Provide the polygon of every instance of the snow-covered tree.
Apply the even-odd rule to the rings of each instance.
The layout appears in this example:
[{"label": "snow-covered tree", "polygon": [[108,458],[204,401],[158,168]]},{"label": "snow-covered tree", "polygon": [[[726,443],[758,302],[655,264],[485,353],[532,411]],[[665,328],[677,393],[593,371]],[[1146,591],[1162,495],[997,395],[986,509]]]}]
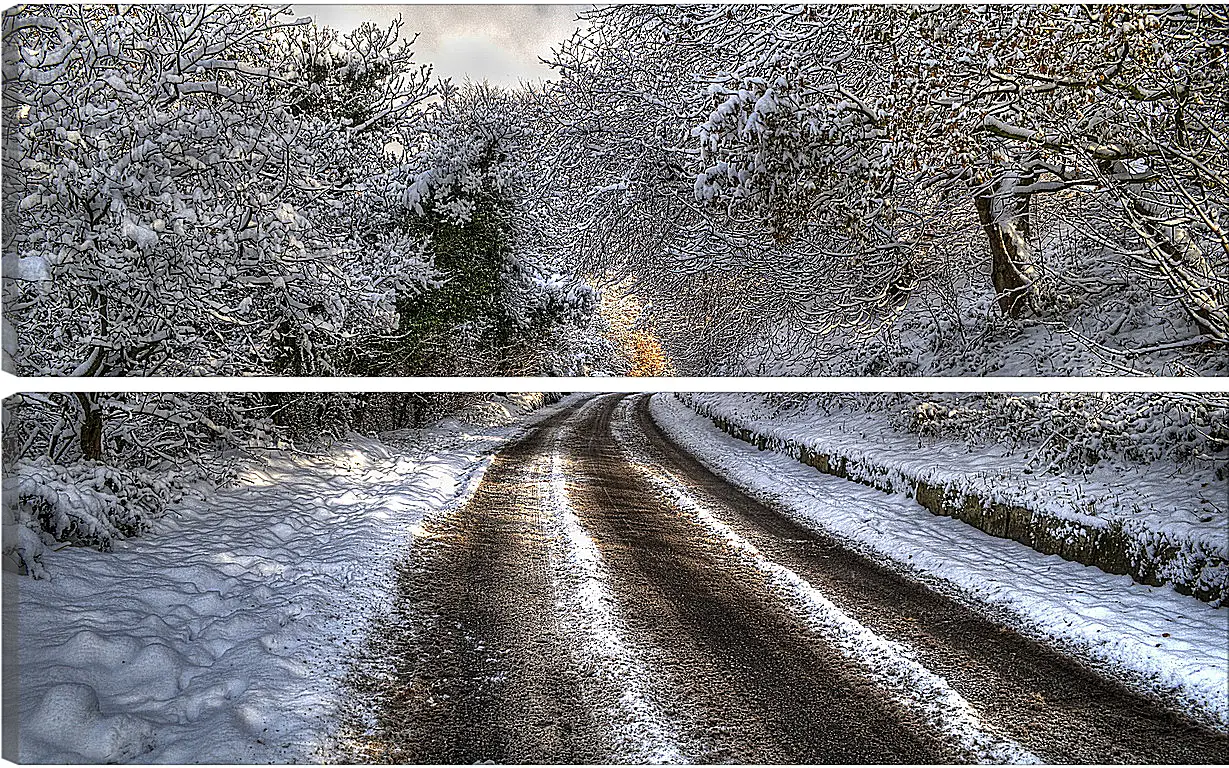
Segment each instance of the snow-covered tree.
[{"label": "snow-covered tree", "polygon": [[890,112],[920,171],[959,181],[970,189],[994,259],[994,282],[1004,312],[1017,316],[1027,304],[1037,277],[1036,196],[1064,192],[1062,208],[1094,208],[1104,236],[1129,257],[1136,270],[1159,283],[1157,291],[1171,294],[1204,335],[1223,342],[1229,329],[1225,290],[1229,276],[1224,237],[1225,141],[1214,126],[1225,117],[1226,65],[1223,44],[1228,27],[1224,9],[1214,6],[1160,8],[1143,6],[969,6],[884,10],[897,15],[898,49],[907,52],[894,61]]},{"label": "snow-covered tree", "polygon": [[[309,41],[308,22],[262,6],[54,6],[15,8],[4,15],[5,204],[6,348],[17,371],[40,375],[126,375],[258,372],[281,368],[303,373],[337,370],[331,355],[361,304],[353,301],[372,278],[368,251],[337,240],[340,220],[362,228],[371,211],[356,201],[363,191],[350,177],[380,160],[369,145],[382,147],[430,94],[425,75],[412,66],[404,46],[393,50],[395,36],[364,28],[346,38]],[[325,89],[338,103],[313,103],[320,84],[311,78],[332,77],[342,85]],[[412,250],[400,247],[396,272],[414,271]],[[342,163],[365,159],[356,169]],[[277,354],[288,343],[293,354]]]},{"label": "snow-covered tree", "polygon": [[436,93],[430,66],[414,64],[413,37],[407,39],[400,19],[384,29],[368,22],[346,35],[315,25],[299,26],[287,40],[287,68],[292,74],[284,100],[312,134],[303,141],[310,150],[303,158],[312,163],[312,178],[329,180],[333,187],[315,208],[312,221],[316,234],[334,249],[331,261],[344,272],[342,317],[325,326],[283,323],[274,336],[280,368],[305,375],[320,370],[312,364],[321,346],[333,346],[334,371],[350,373],[380,373],[372,368],[369,348],[396,330],[396,302],[403,293],[427,290],[431,272],[421,240],[403,225],[396,191],[408,172],[402,158],[423,140],[425,105]]},{"label": "snow-covered tree", "polygon": [[586,324],[596,308],[597,296],[592,286],[559,270],[553,249],[555,239],[538,199],[541,191],[532,178],[539,140],[527,119],[523,95],[469,82],[461,87],[446,86],[430,113],[429,136],[417,154],[407,158],[404,169],[417,169],[389,187],[407,231],[423,242],[423,253],[433,271],[428,290],[402,291],[397,298],[398,330],[378,364],[384,372],[448,375],[558,373],[569,367],[552,344],[561,328]]},{"label": "snow-covered tree", "polygon": [[728,68],[698,78],[707,88],[691,95],[689,112],[702,118],[692,130],[703,162],[695,184],[695,196],[720,212],[722,226],[744,232],[767,231],[780,246],[780,254],[765,248],[779,274],[806,275],[812,305],[801,304],[794,326],[822,334],[838,327],[872,329],[893,318],[924,272],[916,210],[902,202],[895,153],[879,103],[883,96],[885,48],[860,44],[865,19],[840,7],[781,6],[768,8],[725,9],[700,23],[710,40],[733,40]]},{"label": "snow-covered tree", "polygon": [[586,10],[582,27],[554,52],[555,81],[514,91],[434,84],[401,26],[364,25],[346,36],[261,6],[22,6],[5,14],[4,352],[9,369],[43,375],[450,373],[610,370],[626,362],[601,315],[596,286],[633,294],[647,309],[637,322],[659,329],[664,354],[685,371],[815,373],[834,361],[864,372],[911,372],[922,358],[953,360],[987,337],[1053,330],[1118,366],[1158,351],[1182,349],[1211,360],[1229,339],[1228,159],[1224,137],[1227,16],[1219,6],[608,6]]},{"label": "snow-covered tree", "polygon": [[[637,275],[656,312],[687,329],[679,335],[729,360],[786,356],[809,368],[831,349],[894,345],[904,325],[957,329],[941,345],[981,335],[969,322],[1046,325],[1098,354],[1121,360],[1183,346],[1217,347],[1224,338],[1224,146],[1214,127],[1224,116],[1224,22],[1221,8],[1026,6],[869,7],[747,6],[622,7],[588,13],[589,26],[557,52],[559,131],[574,154],[564,177],[582,217],[577,252],[590,268]],[[1192,324],[1194,338],[1156,338],[1133,350],[1104,345],[1124,325],[1108,317],[1094,339],[1082,336],[1069,319],[1079,303],[1148,303],[1160,315],[1178,307]],[[680,345],[671,351],[708,369],[712,363]]]},{"label": "snow-covered tree", "polygon": [[[662,6],[612,6],[585,12],[586,28],[560,45],[551,62],[559,76],[539,96],[542,112],[553,136],[552,162],[545,166],[555,192],[553,206],[562,236],[569,240],[568,257],[578,269],[613,287],[633,291],[652,302],[654,315],[671,330],[664,340],[673,359],[699,354],[714,360],[742,339],[723,326],[726,314],[697,311],[698,307],[725,299],[711,290],[746,282],[733,277],[741,268],[725,257],[738,246],[706,216],[693,194],[698,153],[687,146],[692,122],[679,112],[692,85],[692,72],[709,67],[713,55],[695,34],[689,8]],[[714,271],[723,273],[710,281],[701,276]]]}]

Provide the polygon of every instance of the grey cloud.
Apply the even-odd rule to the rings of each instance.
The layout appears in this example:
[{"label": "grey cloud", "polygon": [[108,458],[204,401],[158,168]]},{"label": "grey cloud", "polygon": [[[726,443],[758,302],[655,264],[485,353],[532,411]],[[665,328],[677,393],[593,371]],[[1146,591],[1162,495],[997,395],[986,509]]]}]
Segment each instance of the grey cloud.
[{"label": "grey cloud", "polygon": [[421,33],[416,47],[418,60],[434,64],[437,74],[459,81],[467,78],[514,86],[520,79],[550,78],[551,70],[538,62],[538,58],[549,56],[551,48],[567,38],[578,26],[576,14],[588,5],[437,5],[415,4],[391,5],[298,5],[293,8],[298,14],[312,16],[317,22],[345,30],[353,29],[365,20],[385,24],[400,15],[405,23],[405,33]]}]

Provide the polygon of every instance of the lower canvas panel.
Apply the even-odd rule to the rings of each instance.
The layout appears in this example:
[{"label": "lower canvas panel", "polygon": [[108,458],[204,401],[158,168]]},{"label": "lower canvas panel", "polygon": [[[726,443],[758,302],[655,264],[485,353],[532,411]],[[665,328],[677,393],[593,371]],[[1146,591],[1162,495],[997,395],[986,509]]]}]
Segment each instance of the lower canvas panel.
[{"label": "lower canvas panel", "polygon": [[1227,753],[1223,404],[1213,396],[1135,395],[732,394],[257,393],[233,394],[21,394],[4,403],[4,757],[18,762],[216,762],[631,763],[1216,762]]}]

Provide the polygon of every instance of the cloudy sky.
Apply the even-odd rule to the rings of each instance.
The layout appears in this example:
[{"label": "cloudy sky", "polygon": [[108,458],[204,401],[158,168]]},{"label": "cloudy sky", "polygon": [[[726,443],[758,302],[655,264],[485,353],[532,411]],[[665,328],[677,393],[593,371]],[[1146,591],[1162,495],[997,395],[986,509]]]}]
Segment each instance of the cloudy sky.
[{"label": "cloudy sky", "polygon": [[538,62],[538,57],[549,57],[551,47],[570,36],[577,27],[576,15],[583,5],[436,5],[414,4],[386,5],[323,5],[295,4],[294,9],[298,14],[313,17],[316,21],[348,32],[367,20],[385,24],[400,15],[405,22],[403,34],[421,33],[415,48],[417,61],[434,64],[437,75],[461,82],[467,77],[476,81],[485,79],[497,84],[516,85],[519,81],[549,78],[552,70]]}]

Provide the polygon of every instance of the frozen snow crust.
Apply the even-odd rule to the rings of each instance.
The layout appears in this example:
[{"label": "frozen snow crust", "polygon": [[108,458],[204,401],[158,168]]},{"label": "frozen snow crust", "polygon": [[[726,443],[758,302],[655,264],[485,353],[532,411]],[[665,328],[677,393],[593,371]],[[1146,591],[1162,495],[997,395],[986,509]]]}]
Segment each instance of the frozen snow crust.
[{"label": "frozen snow crust", "polygon": [[1178,506],[1191,500],[1177,499],[1153,483],[1147,488],[1140,477],[1124,476],[1116,487],[1092,482],[1073,484],[1051,476],[1020,474],[1009,458],[971,455],[960,445],[933,445],[921,450],[915,438],[894,434],[884,419],[876,420],[873,414],[843,414],[841,419],[825,419],[820,413],[794,419],[789,412],[773,418],[758,412],[755,394],[692,394],[679,396],[689,406],[729,434],[761,449],[780,452],[827,473],[884,491],[909,496],[934,514],[957,518],[995,536],[1012,539],[1046,554],[1054,554],[1153,586],[1166,585],[1219,606],[1229,601],[1229,543],[1222,513],[1206,525],[1189,519]]},{"label": "frozen snow crust", "polygon": [[934,515],[912,500],[824,474],[783,453],[760,450],[725,433],[674,397],[659,394],[650,402],[652,415],[665,432],[710,468],[754,496],[783,509],[800,522],[837,538],[980,610],[987,615],[1069,655],[1101,673],[1221,731],[1229,730],[1229,650],[1224,642],[1229,629],[1229,607],[1216,607],[1170,590],[1134,583],[1130,578],[1041,553],[1011,540],[994,537],[952,518]]},{"label": "frozen snow crust", "polygon": [[20,716],[17,753],[4,756],[18,762],[61,763],[151,762],[174,763],[316,762],[334,712],[346,652],[363,638],[369,618],[391,599],[392,562],[411,546],[423,516],[453,508],[472,492],[496,449],[525,426],[513,426],[519,416],[543,403],[542,397],[507,396],[424,430],[405,430],[372,438],[355,435],[316,456],[271,454],[243,470],[239,487],[218,491],[203,500],[185,500],[153,524],[145,537],[116,541],[110,553],[74,546],[45,556],[47,578],[37,580],[5,572],[6,608],[15,604],[18,616],[5,615],[8,632],[16,631],[16,658],[6,655],[5,696],[14,696]]}]

